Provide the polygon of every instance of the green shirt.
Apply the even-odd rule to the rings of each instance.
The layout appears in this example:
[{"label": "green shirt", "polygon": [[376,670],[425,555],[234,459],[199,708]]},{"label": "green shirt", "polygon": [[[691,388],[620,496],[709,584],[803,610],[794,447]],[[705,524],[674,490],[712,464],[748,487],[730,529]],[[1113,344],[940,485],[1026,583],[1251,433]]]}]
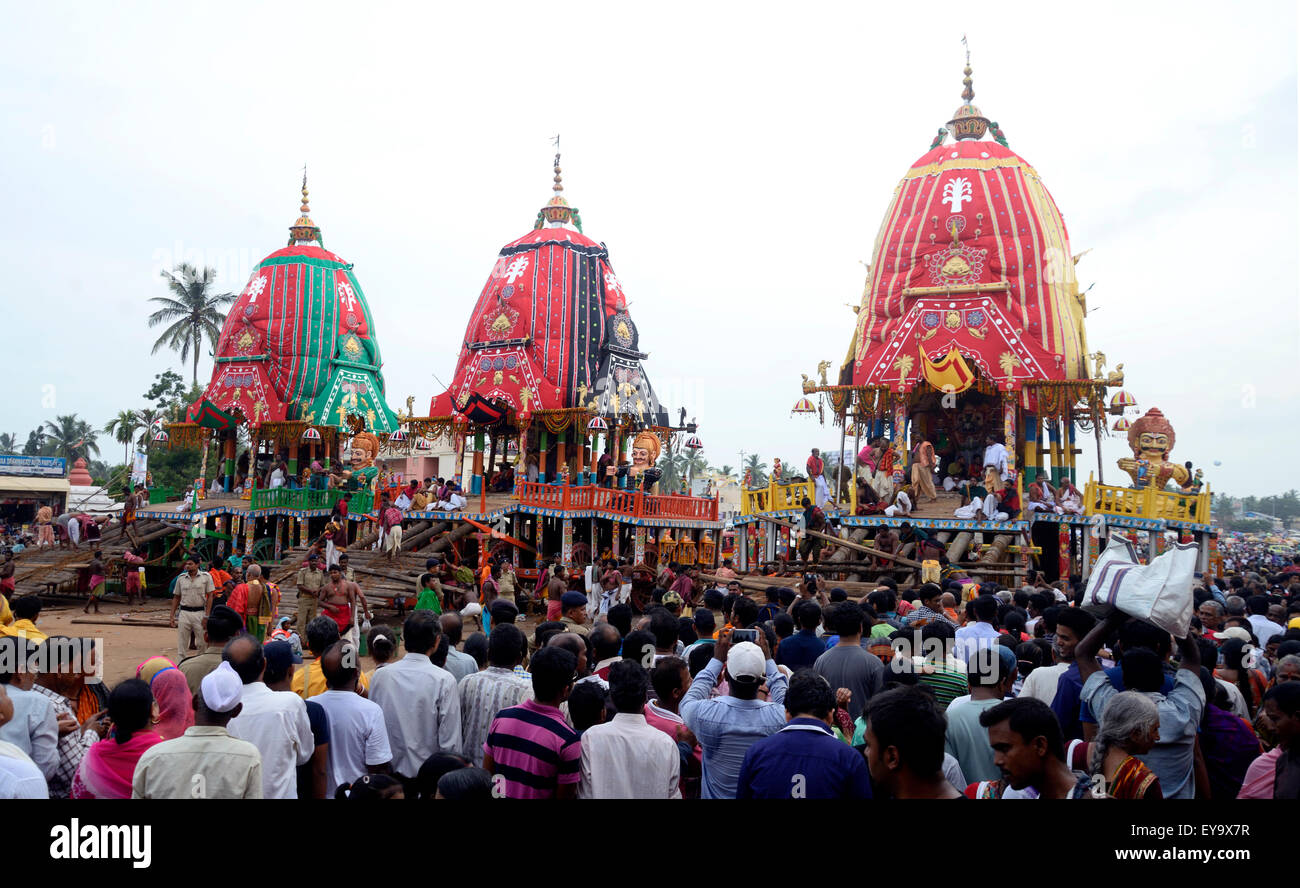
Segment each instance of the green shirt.
[{"label": "green shirt", "polygon": [[421,590],[415,609],[416,610],[431,610],[437,614],[441,614],[442,612],[438,591],[434,589],[426,589]]}]

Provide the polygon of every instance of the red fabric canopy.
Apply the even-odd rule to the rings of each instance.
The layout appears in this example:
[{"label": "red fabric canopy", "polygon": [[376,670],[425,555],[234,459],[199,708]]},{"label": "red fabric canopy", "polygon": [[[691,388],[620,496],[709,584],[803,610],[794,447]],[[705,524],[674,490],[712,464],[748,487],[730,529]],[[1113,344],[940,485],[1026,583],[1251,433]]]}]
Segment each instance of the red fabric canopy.
[{"label": "red fabric canopy", "polygon": [[648,424],[666,424],[666,418],[640,365],[639,332],[627,311],[622,287],[612,269],[606,248],[570,227],[542,227],[504,246],[471,314],[450,388],[431,400],[430,415],[443,416],[459,410],[477,424],[491,424],[510,412],[582,407],[610,415],[632,413]]},{"label": "red fabric canopy", "polygon": [[920,374],[919,344],[932,356],[943,355],[953,343],[1001,388],[1015,389],[1028,379],[1061,380],[1083,377],[1083,318],[1066,229],[1057,208],[1033,168],[1011,150],[993,141],[965,140],[931,149],[914,164],[896,190],[878,235],[851,352],[851,381],[856,384],[913,383]]}]

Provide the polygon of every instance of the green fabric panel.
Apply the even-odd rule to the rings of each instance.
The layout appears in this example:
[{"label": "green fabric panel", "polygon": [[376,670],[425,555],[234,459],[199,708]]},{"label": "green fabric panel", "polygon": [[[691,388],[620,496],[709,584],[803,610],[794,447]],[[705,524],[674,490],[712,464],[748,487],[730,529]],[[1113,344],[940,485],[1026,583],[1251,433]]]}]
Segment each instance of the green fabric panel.
[{"label": "green fabric panel", "polygon": [[[337,368],[329,383],[309,408],[319,421],[342,427],[346,415],[353,413],[366,418],[369,431],[390,432],[397,428],[396,419],[381,395],[373,375],[369,371]],[[369,390],[365,395],[357,396],[355,407],[348,405],[343,415],[338,414],[345,398],[352,397],[341,392],[344,382],[364,382]],[[368,415],[372,410],[374,414],[373,425]]]},{"label": "green fabric panel", "polygon": [[334,269],[347,269],[351,267],[346,263],[320,259],[304,256],[284,256],[266,259],[257,266],[258,269],[266,267],[297,264]]}]

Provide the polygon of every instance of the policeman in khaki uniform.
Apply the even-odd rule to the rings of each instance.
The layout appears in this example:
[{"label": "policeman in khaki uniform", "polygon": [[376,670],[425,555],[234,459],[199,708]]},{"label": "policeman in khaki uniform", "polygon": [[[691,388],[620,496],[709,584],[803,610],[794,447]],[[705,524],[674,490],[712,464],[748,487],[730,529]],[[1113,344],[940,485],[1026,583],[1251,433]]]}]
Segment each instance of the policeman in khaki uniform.
[{"label": "policeman in khaki uniform", "polygon": [[196,559],[188,556],[184,563],[184,571],[174,582],[170,625],[178,630],[178,655],[183,660],[188,654],[192,638],[195,649],[202,650],[204,643],[204,619],[210,609],[215,587],[210,575],[199,571]]},{"label": "policeman in khaki uniform", "polygon": [[316,616],[320,591],[328,579],[324,571],[320,569],[319,556],[313,553],[308,556],[307,565],[299,570],[296,576],[297,597],[297,628],[300,633],[305,633],[306,626]]}]

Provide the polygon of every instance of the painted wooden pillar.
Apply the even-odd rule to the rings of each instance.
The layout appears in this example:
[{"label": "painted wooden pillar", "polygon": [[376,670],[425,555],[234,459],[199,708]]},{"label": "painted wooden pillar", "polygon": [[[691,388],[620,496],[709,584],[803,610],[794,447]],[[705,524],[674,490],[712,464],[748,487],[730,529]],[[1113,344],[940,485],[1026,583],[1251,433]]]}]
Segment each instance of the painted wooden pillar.
[{"label": "painted wooden pillar", "polygon": [[637,525],[634,530],[634,563],[639,564],[645,562],[646,536],[646,528],[642,525]]},{"label": "painted wooden pillar", "polygon": [[274,560],[278,562],[282,557],[283,547],[282,543],[283,537],[283,519],[280,515],[276,517],[275,525]]},{"label": "painted wooden pillar", "polygon": [[612,537],[611,548],[612,556],[617,560],[620,556],[620,548],[622,524],[616,521],[611,521],[611,529]]},{"label": "painted wooden pillar", "polygon": [[558,433],[556,466],[557,472],[557,480],[568,473],[564,471],[567,467],[567,459],[566,448],[568,431],[566,427]]},{"label": "painted wooden pillar", "polygon": [[1071,546],[1071,525],[1063,522],[1058,525],[1058,579],[1067,579],[1070,574]]},{"label": "painted wooden pillar", "polygon": [[1032,483],[1036,480],[1039,470],[1039,428],[1041,423],[1037,415],[1026,413],[1024,418],[1025,436],[1025,448],[1023,460],[1024,470],[1024,479],[1027,484]]},{"label": "painted wooden pillar", "polygon": [[907,393],[899,393],[895,395],[893,411],[893,433],[892,446],[895,453],[894,460],[895,468],[902,469],[906,464],[906,457],[908,452],[907,435]]},{"label": "painted wooden pillar", "polygon": [[223,485],[224,491],[228,492],[232,491],[234,484],[236,437],[236,431],[231,428],[222,433],[226,435],[224,450]]},{"label": "painted wooden pillar", "polygon": [[856,514],[856,509],[858,504],[857,499],[858,454],[861,448],[861,440],[862,424],[860,420],[854,424],[855,433],[852,459],[850,464],[852,468],[849,483],[849,498],[851,514]]},{"label": "painted wooden pillar", "polygon": [[573,530],[573,519],[566,517],[561,520],[561,559],[566,568],[572,566]]},{"label": "painted wooden pillar", "polygon": [[257,520],[255,515],[251,513],[245,518],[245,544],[244,551],[245,555],[251,555],[252,551]]},{"label": "painted wooden pillar", "polygon": [[546,478],[547,455],[549,447],[549,435],[547,430],[543,427],[539,432],[538,473],[538,481],[545,484]]},{"label": "painted wooden pillar", "polygon": [[[522,539],[522,518],[517,512],[511,516],[511,535],[516,539]],[[521,548],[518,546],[511,546],[512,558],[512,562],[517,569],[520,565],[521,559]]]},{"label": "painted wooden pillar", "polygon": [[1016,463],[1016,395],[1009,392],[1003,392],[1003,428],[1005,439],[1004,443],[1008,456],[1008,469],[1013,472],[1017,471],[1019,467]]},{"label": "painted wooden pillar", "polygon": [[1072,416],[1068,414],[1065,420],[1066,446],[1066,470],[1071,484],[1077,484],[1076,471],[1076,457],[1078,452],[1076,448],[1076,428]]},{"label": "painted wooden pillar", "polygon": [[474,436],[474,443],[471,488],[471,495],[480,495],[483,490],[485,480],[483,476],[484,468],[484,431],[480,429]]},{"label": "painted wooden pillar", "polygon": [[1051,470],[1050,475],[1053,486],[1057,486],[1060,482],[1062,463],[1059,420],[1054,418],[1048,420],[1048,434],[1050,445],[1050,462]]}]

